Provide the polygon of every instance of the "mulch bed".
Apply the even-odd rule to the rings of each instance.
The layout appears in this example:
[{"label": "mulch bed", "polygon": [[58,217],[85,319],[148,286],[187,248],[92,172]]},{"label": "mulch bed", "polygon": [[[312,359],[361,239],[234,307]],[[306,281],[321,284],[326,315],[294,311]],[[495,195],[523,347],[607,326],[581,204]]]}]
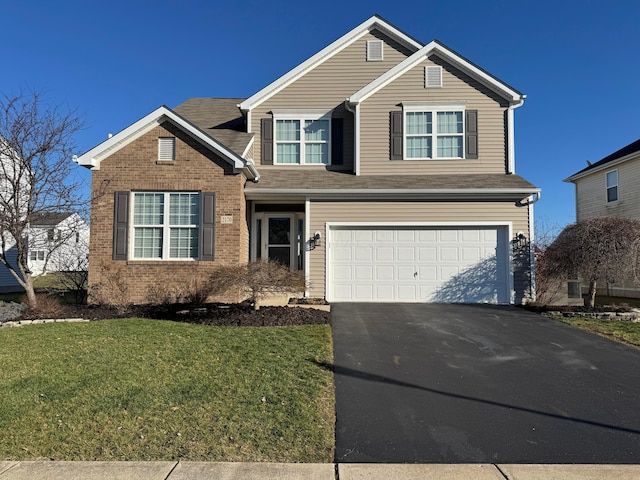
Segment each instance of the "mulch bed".
[{"label": "mulch bed", "polygon": [[27,311],[20,318],[26,320],[49,318],[82,318],[92,320],[137,317],[179,321],[188,323],[221,326],[283,326],[298,325],[331,324],[331,318],[329,312],[311,308],[287,307],[262,307],[258,310],[254,310],[253,305],[247,302],[239,304],[208,304],[200,306],[192,306],[183,304],[163,305],[141,305],[133,306],[125,311],[120,311],[102,306],[82,305],[69,305],[61,306],[54,312],[39,312]]}]

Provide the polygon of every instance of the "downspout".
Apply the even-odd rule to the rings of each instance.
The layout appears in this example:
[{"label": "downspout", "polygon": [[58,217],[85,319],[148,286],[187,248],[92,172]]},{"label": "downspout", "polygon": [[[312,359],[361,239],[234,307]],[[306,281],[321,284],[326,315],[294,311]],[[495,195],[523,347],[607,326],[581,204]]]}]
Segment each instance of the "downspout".
[{"label": "downspout", "polygon": [[522,95],[518,102],[510,105],[507,111],[507,129],[508,133],[507,146],[507,156],[508,160],[507,165],[507,174],[515,174],[515,146],[514,123],[514,110],[523,105],[526,96]]},{"label": "downspout", "polygon": [[349,99],[345,99],[345,107],[347,111],[351,112],[354,116],[354,172],[356,176],[360,175],[360,103],[355,104],[355,108],[349,101]]}]

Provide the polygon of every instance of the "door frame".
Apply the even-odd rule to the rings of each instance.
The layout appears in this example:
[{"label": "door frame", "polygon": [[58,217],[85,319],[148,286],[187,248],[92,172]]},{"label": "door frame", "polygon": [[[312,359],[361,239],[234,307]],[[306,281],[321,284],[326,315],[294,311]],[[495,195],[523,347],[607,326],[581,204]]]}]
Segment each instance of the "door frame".
[{"label": "door frame", "polygon": [[[292,271],[305,271],[306,260],[305,249],[305,234],[306,226],[304,213],[285,211],[275,212],[254,212],[251,220],[250,257],[251,261],[255,261],[259,258],[265,261],[268,257],[267,253],[269,248],[268,237],[268,222],[269,218],[290,218],[290,266]],[[256,234],[260,228],[260,235]],[[258,245],[258,238],[260,238],[260,245]]]}]

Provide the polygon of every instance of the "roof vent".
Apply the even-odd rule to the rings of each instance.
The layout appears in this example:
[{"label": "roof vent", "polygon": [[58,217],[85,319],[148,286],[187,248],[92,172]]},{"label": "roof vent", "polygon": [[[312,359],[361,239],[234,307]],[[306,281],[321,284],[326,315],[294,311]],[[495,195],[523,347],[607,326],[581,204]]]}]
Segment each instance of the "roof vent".
[{"label": "roof vent", "polygon": [[383,40],[371,40],[367,42],[367,61],[383,61]]},{"label": "roof vent", "polygon": [[425,66],[425,88],[442,88],[442,67],[438,66]]}]

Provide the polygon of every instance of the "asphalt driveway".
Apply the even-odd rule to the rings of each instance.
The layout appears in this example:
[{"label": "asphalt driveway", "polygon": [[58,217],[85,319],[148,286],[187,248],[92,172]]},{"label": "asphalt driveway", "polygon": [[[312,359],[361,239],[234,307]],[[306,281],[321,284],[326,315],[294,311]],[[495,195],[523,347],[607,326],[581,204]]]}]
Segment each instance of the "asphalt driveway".
[{"label": "asphalt driveway", "polygon": [[481,305],[413,304],[332,304],[336,393],[336,462],[433,463],[640,463],[640,351],[576,329],[515,307]]}]

